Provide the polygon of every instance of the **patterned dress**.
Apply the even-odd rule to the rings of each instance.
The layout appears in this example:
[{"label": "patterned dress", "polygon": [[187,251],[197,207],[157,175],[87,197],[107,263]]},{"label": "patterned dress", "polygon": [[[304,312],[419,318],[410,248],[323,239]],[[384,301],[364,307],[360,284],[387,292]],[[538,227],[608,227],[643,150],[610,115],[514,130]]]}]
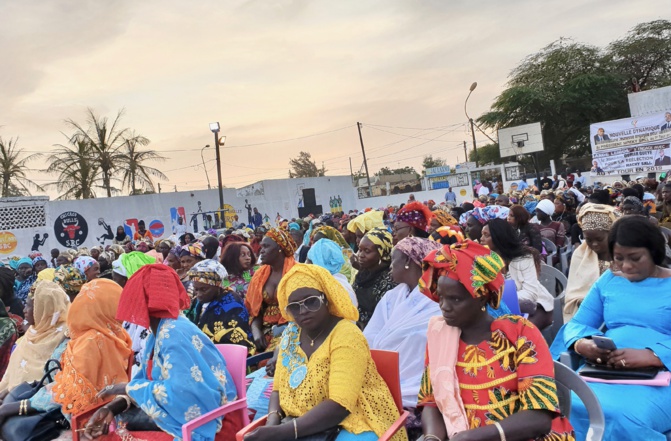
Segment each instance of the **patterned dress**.
[{"label": "patterned dress", "polygon": [[248,288],[255,271],[259,268],[256,266],[251,269],[243,272],[242,276],[235,275],[230,273],[224,281],[224,287],[232,289],[236,293],[244,300],[246,296]]},{"label": "patterned dress", "polygon": [[236,344],[245,346],[250,350],[250,355],[254,353],[255,347],[249,322],[249,315],[243,304],[235,294],[229,290],[222,297],[207,304],[198,306],[198,328],[216,344]]},{"label": "patterned dress", "polygon": [[[540,439],[544,441],[571,441],[575,439],[572,427],[567,419],[560,412],[554,375],[553,361],[543,337],[536,327],[528,321],[518,316],[502,316],[491,323],[491,338],[476,345],[469,345],[460,340],[456,371],[462,398],[470,428],[473,429],[501,421],[513,414],[525,410],[546,410],[556,413],[550,433]],[[427,349],[425,371],[420,387],[419,406],[436,406],[429,371],[429,354]]]}]

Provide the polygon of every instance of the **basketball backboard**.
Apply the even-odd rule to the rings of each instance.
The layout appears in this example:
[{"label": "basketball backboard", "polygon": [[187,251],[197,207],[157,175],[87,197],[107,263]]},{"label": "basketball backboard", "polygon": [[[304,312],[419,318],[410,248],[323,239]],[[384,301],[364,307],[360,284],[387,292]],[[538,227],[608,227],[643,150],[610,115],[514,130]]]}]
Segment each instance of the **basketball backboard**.
[{"label": "basketball backboard", "polygon": [[528,154],[545,150],[544,149],[543,141],[540,123],[533,123],[524,125],[506,128],[498,130],[498,137],[500,153],[501,158]]}]

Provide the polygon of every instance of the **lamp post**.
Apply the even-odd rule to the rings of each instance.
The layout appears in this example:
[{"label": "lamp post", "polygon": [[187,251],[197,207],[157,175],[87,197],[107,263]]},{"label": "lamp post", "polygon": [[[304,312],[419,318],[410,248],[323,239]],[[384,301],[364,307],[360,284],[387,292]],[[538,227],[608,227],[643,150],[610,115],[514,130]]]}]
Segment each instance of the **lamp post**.
[{"label": "lamp post", "polygon": [[205,145],[201,150],[201,158],[203,166],[206,176],[208,185],[208,189],[211,189],[210,180],[209,182],[209,177],[205,164],[203,156],[203,150],[210,147],[209,143],[208,145]]},{"label": "lamp post", "polygon": [[[468,115],[467,110],[467,104],[468,100],[473,92],[477,86],[477,82],[473,82],[469,89],[469,94],[468,94],[464,104],[464,111],[470,123],[470,127],[472,135],[472,140],[475,159],[475,164],[478,168],[478,164],[477,149],[474,129],[474,122],[472,118]],[[466,162],[468,162],[468,158],[466,158]]]},{"label": "lamp post", "polygon": [[225,228],[226,226],[226,222],[224,206],[223,190],[222,181],[221,169],[219,139],[218,135],[220,131],[220,126],[219,122],[214,122],[209,124],[210,129],[214,134],[216,157],[216,161],[218,180],[219,201],[220,205],[220,209],[223,214],[222,219]]}]

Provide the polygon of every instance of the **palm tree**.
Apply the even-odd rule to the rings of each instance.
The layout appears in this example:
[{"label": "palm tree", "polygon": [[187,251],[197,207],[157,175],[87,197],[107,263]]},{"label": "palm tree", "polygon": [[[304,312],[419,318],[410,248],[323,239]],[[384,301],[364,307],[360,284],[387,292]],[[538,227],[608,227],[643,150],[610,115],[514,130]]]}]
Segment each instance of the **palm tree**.
[{"label": "palm tree", "polygon": [[27,163],[42,156],[38,153],[30,155],[22,159],[19,159],[23,151],[22,149],[17,149],[18,138],[11,138],[5,142],[0,136],[0,177],[2,181],[2,197],[17,196],[29,194],[28,186],[32,187],[40,191],[45,191],[42,187],[26,177],[25,172],[32,170],[27,167]]},{"label": "palm tree", "polygon": [[67,146],[59,144],[54,145],[59,148],[48,158],[49,166],[45,171],[47,173],[58,173],[57,181],[48,185],[56,188],[59,192],[63,192],[57,199],[83,199],[96,198],[93,189],[98,178],[99,166],[95,160],[92,146],[85,140],[68,137],[71,146]]},{"label": "palm tree", "polygon": [[129,189],[131,195],[140,194],[143,190],[155,192],[152,176],[162,180],[167,180],[167,177],[158,169],[143,164],[148,161],[163,161],[167,159],[153,150],[140,151],[137,147],[148,145],[150,141],[146,138],[132,133],[130,137],[126,138],[123,146],[122,155],[120,162],[123,166],[122,184]]},{"label": "palm tree", "polygon": [[99,167],[102,181],[102,186],[106,191],[108,197],[112,196],[112,182],[114,173],[119,169],[122,156],[120,149],[125,142],[125,138],[129,132],[129,128],[122,129],[118,127],[120,120],[124,113],[124,109],[119,110],[115,118],[110,124],[107,117],[98,117],[90,107],[87,110],[88,119],[87,117],[88,129],[71,119],[66,120],[66,124],[75,129],[75,134],[72,136],[71,141],[83,141],[90,144],[96,161]]}]

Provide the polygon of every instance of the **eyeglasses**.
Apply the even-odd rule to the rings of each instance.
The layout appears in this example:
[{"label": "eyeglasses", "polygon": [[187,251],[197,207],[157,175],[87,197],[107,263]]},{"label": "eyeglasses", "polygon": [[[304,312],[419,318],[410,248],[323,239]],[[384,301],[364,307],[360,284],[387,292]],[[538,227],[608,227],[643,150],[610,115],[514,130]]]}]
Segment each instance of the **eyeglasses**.
[{"label": "eyeglasses", "polygon": [[311,296],[301,301],[289,303],[285,308],[285,311],[289,314],[294,317],[300,313],[303,308],[309,312],[315,312],[320,309],[324,302],[324,297],[320,295],[318,296]]}]

